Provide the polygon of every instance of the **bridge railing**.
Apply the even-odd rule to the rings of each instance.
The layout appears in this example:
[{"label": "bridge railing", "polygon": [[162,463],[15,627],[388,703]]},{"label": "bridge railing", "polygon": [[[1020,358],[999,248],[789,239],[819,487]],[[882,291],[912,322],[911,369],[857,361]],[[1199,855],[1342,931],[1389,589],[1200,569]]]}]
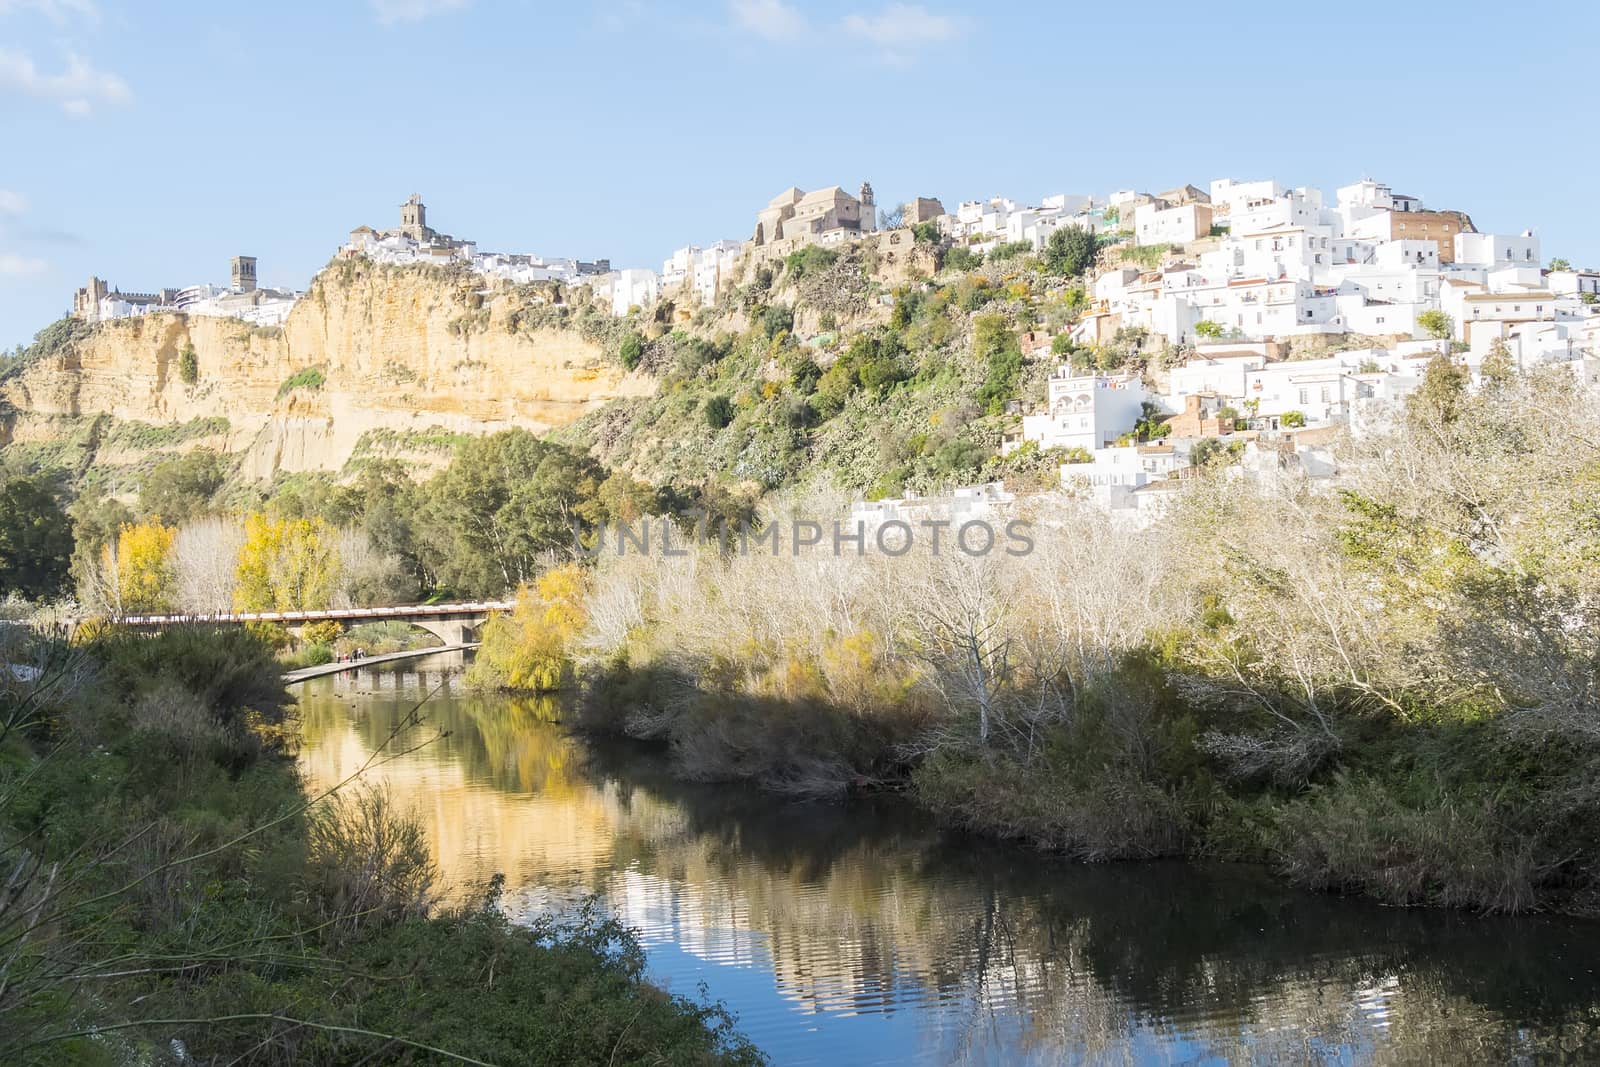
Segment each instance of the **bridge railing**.
[{"label": "bridge railing", "polygon": [[145,626],[149,625],[226,624],[252,622],[280,622],[343,621],[377,619],[431,619],[462,615],[480,615],[492,612],[510,610],[516,605],[509,601],[476,601],[447,604],[403,605],[375,608],[330,609],[306,611],[264,612],[191,613],[160,615],[128,615],[116,619],[123,625]]}]

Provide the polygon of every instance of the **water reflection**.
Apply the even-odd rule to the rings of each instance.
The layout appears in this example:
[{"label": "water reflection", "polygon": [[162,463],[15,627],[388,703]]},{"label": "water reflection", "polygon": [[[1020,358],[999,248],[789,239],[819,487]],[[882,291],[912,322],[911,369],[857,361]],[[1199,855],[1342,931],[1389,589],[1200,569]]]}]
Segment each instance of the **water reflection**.
[{"label": "water reflection", "polygon": [[523,914],[562,907],[597,892],[643,934],[657,978],[685,993],[701,982],[739,1013],[742,1027],[780,1063],[1217,1063],[1247,1061],[1350,1063],[1582,1062],[1600,1056],[1600,928],[1558,920],[1490,921],[1432,912],[1391,910],[1285,890],[1250,869],[1154,864],[1083,867],[941,831],[905,805],[795,806],[735,788],[690,786],[671,780],[656,757],[630,746],[582,746],[561,729],[557,703],[471,694],[440,656],[407,669],[374,669],[311,683],[303,695],[305,773],[316,784],[336,781],[366,761],[423,693],[438,689],[427,705],[429,728],[448,731],[443,740],[384,764],[377,773],[424,817],[446,880],[463,887],[506,873],[509,906]]}]

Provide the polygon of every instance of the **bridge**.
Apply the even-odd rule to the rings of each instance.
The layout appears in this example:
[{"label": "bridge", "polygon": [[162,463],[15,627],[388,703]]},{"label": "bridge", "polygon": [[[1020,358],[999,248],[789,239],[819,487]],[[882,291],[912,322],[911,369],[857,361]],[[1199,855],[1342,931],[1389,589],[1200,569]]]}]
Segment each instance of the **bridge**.
[{"label": "bridge", "polygon": [[376,608],[357,608],[278,612],[248,612],[126,616],[117,620],[121,625],[143,629],[159,629],[183,625],[226,625],[256,622],[275,623],[294,629],[313,623],[331,621],[352,625],[388,621],[404,622],[436,635],[447,647],[477,643],[479,630],[491,613],[509,611],[516,605],[509,601],[478,601],[446,604],[418,604]]}]

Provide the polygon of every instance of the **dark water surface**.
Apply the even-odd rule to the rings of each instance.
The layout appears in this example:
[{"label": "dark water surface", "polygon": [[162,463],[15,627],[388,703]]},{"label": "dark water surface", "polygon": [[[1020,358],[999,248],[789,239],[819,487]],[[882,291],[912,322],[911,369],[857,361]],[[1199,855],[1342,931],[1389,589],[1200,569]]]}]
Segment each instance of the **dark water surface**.
[{"label": "dark water surface", "polygon": [[460,679],[458,654],[316,680],[303,686],[304,768],[312,783],[336,782],[365,762],[424,693],[434,690],[424,731],[448,730],[446,737],[375,771],[428,826],[446,882],[468,887],[503,871],[509,909],[531,915],[598,894],[643,936],[655,980],[691,997],[702,983],[777,1064],[957,1063],[996,1064],[1429,1063],[1600,1062],[1600,924],[1550,918],[1490,919],[1382,907],[1286,889],[1252,868],[1164,863],[1083,866],[941,830],[903,802],[797,806],[741,788],[675,783],[658,756],[631,746],[587,747],[556,724],[557,704],[467,692]]}]

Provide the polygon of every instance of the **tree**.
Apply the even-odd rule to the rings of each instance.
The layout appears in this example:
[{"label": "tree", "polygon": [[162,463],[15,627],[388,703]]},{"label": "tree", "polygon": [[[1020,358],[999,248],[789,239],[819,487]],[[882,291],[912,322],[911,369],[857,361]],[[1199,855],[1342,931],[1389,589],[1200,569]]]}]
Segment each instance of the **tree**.
[{"label": "tree", "polygon": [[144,515],[177,524],[204,513],[209,509],[212,499],[226,481],[226,467],[222,456],[211,450],[198,449],[157,464],[146,477],[140,489],[140,508]]},{"label": "tree", "polygon": [[1436,353],[1426,366],[1419,386],[1407,399],[1407,413],[1414,422],[1445,424],[1452,422],[1458,413],[1464,398],[1469,375],[1466,369],[1454,363],[1446,353]]},{"label": "tree", "polygon": [[903,224],[905,215],[905,208],[903,204],[891,210],[881,209],[878,214],[878,230],[892,230],[901,228]]},{"label": "tree", "polygon": [[1509,385],[1513,380],[1517,369],[1509,346],[1504,338],[1496,338],[1482,361],[1480,368],[1480,375],[1485,387],[1496,389]]},{"label": "tree", "polygon": [[586,579],[584,570],[574,562],[550,569],[540,576],[533,588],[520,587],[513,612],[494,615],[484,627],[481,646],[469,676],[474,683],[525,691],[548,691],[558,689],[572,680],[572,665],[567,646],[584,627],[587,617],[584,606]]},{"label": "tree", "polygon": [[175,529],[155,520],[122,526],[114,544],[108,544],[102,551],[102,569],[112,596],[112,605],[119,614],[154,614],[172,610],[176,584],[172,558]]},{"label": "tree", "polygon": [[1306,424],[1306,417],[1303,411],[1292,410],[1284,413],[1280,418],[1280,425],[1284,428],[1303,428]]},{"label": "tree", "polygon": [[216,613],[229,611],[233,608],[239,558],[246,537],[240,524],[233,517],[208,517],[185,523],[174,536],[170,558],[174,577],[173,601],[175,607],[184,612]]},{"label": "tree", "polygon": [[260,514],[251,514],[245,521],[245,542],[240,551],[234,606],[243,611],[297,611],[321,609],[331,605],[340,572],[336,530],[320,519],[270,519]]},{"label": "tree", "polygon": [[498,595],[531,580],[541,571],[540,555],[571,550],[574,525],[584,530],[607,517],[586,506],[607,476],[605,469],[585,452],[542,440],[526,430],[516,429],[473,439],[461,445],[449,467],[422,488],[424,503],[417,518],[419,546],[425,564],[443,584],[468,595]]},{"label": "tree", "polygon": [[186,343],[180,353],[179,362],[179,375],[182,382],[187,385],[193,385],[197,383],[199,375],[199,369],[196,351],[192,343]]},{"label": "tree", "polygon": [[1429,309],[1417,314],[1417,325],[1421,328],[1431,337],[1435,339],[1445,340],[1451,338],[1454,332],[1454,324],[1452,318],[1442,310],[1436,309]]},{"label": "tree", "polygon": [[1059,276],[1076,276],[1082,274],[1093,263],[1099,242],[1094,234],[1079,226],[1060,227],[1052,232],[1045,246],[1044,261],[1046,272]]},{"label": "tree", "polygon": [[1569,271],[1572,269],[1569,261],[1564,258],[1551,258],[1547,269],[1552,272],[1563,271]]},{"label": "tree", "polygon": [[42,474],[29,477],[14,477],[0,483],[0,595],[14,593],[29,599],[42,599],[58,595],[67,583],[74,545],[72,527],[49,481]]},{"label": "tree", "polygon": [[1212,340],[1220,339],[1225,331],[1220,323],[1210,320],[1201,320],[1195,324],[1194,331],[1197,336]]}]

